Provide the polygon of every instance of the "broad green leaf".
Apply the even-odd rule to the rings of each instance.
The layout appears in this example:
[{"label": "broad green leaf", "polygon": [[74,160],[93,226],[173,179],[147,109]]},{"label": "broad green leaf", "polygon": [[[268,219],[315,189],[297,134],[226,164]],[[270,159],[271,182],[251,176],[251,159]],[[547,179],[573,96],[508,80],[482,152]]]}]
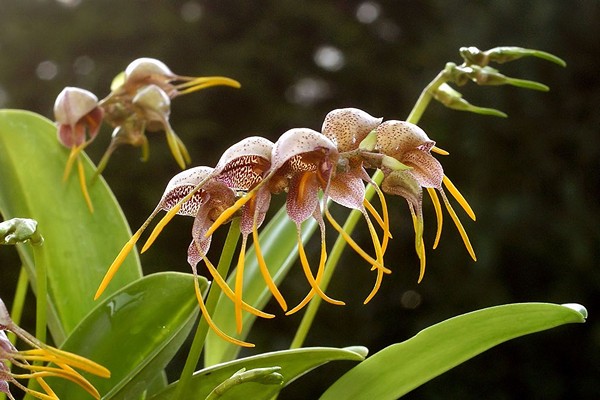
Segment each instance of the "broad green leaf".
[{"label": "broad green leaf", "polygon": [[584,322],[588,312],[580,305],[559,305],[543,303],[523,303],[506,305],[488,308],[466,314],[441,322],[422,331],[412,338],[404,342],[392,345],[375,354],[346,373],[323,394],[320,400],[367,399],[396,399],[446,371],[502,342],[524,335],[548,329],[568,323]]},{"label": "broad green leaf", "polygon": [[[230,399],[250,399],[255,400],[270,399],[284,387],[302,375],[325,363],[338,360],[362,361],[369,351],[361,345],[342,349],[332,348],[305,348],[267,353],[224,363],[197,371],[192,379],[188,394],[191,399],[204,399],[215,387],[231,377],[241,369],[251,370],[259,368],[280,367],[278,371],[283,377],[283,383],[279,385],[250,383],[241,384],[229,390],[219,398],[223,400]],[[169,386],[166,390],[151,398],[151,400],[173,400],[170,398],[175,388],[176,383]]]},{"label": "broad green leaf", "polygon": [[[111,372],[110,379],[88,376],[91,383],[100,391],[104,400],[113,399],[136,399],[160,377],[164,368],[179,349],[189,333],[197,316],[198,308],[194,292],[192,275],[173,272],[164,272],[147,276],[123,288],[100,303],[75,329],[64,344],[63,349],[86,357],[108,368]],[[61,399],[89,399],[89,395],[78,386],[68,381],[56,379],[47,380]],[[201,277],[201,290],[205,290],[208,282]]]},{"label": "broad green leaf", "polygon": [[[289,220],[284,205],[263,229],[259,236],[262,253],[275,283],[279,284],[284,278],[297,259],[297,236],[296,225]],[[264,281],[259,269],[253,245],[247,253],[244,274],[243,296],[245,301],[259,309],[265,306],[272,296]],[[256,318],[253,314],[244,313],[243,320],[243,330],[241,334],[236,333],[234,306],[232,301],[224,295],[221,295],[213,319],[219,328],[234,337],[244,340],[246,339]],[[205,352],[205,364],[209,366],[235,359],[240,350],[239,346],[225,341],[211,331],[206,337]],[[318,226],[313,218],[304,224],[302,228],[303,241],[307,241]],[[235,270],[228,281],[230,287],[234,287]]]},{"label": "broad green leaf", "polygon": [[[35,219],[38,223],[38,230],[45,240],[43,248],[47,262],[50,315],[49,322],[55,341],[60,344],[64,339],[95,305],[93,296],[107,269],[131,234],[123,214],[112,193],[102,178],[88,188],[95,210],[93,214],[87,209],[75,172],[65,183],[62,178],[69,150],[60,145],[56,138],[56,127],[51,121],[31,112],[15,110],[0,110],[0,212],[5,219],[17,217]],[[141,269],[137,253],[134,249],[134,255],[128,258],[109,286],[107,294],[141,277]],[[30,277],[35,277],[30,249],[19,245],[19,252]],[[92,176],[94,167],[87,157],[82,154],[85,173],[88,178]]]}]

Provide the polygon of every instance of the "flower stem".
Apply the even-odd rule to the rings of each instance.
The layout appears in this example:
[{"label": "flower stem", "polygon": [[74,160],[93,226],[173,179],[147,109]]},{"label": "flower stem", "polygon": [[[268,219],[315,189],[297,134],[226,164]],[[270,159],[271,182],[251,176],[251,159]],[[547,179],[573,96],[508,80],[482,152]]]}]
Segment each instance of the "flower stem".
[{"label": "flower stem", "polygon": [[[423,90],[408,117],[406,121],[417,125],[433,97],[433,93],[437,88],[448,80],[446,70],[442,70]],[[315,296],[309,304],[290,346],[291,349],[298,348],[302,346],[311,327],[321,302],[320,296]],[[320,288],[325,291],[328,285],[340,259],[342,253],[347,244],[345,240],[339,235],[336,240],[327,261],[324,274],[320,284]],[[351,234],[362,215],[359,210],[353,210],[347,218],[343,226],[343,230],[349,234]],[[371,178],[378,186],[383,179],[383,173],[378,169]],[[365,198],[369,200],[375,195],[375,191],[373,187],[369,185],[365,194]]]},{"label": "flower stem", "polygon": [[[174,394],[172,399],[182,399],[187,398],[186,393],[202,352],[209,326],[205,319],[201,317],[196,330],[194,338]],[[231,223],[229,231],[223,247],[217,268],[218,273],[222,276],[226,277],[230,268],[240,234],[239,223],[239,219],[235,218]],[[212,285],[210,287],[206,302],[206,308],[211,316],[214,311],[218,302],[221,291],[218,285]]]},{"label": "flower stem", "polygon": [[424,112],[428,106],[433,96],[433,94],[442,84],[446,83],[448,79],[447,74],[445,69],[440,71],[436,77],[424,88],[420,95],[418,99],[406,120],[406,121],[414,124],[418,124]]},{"label": "flower stem", "polygon": [[[29,282],[27,272],[24,266],[22,266],[19,275],[10,315],[11,315],[11,318],[16,325],[20,325],[25,300],[28,288]],[[16,339],[16,335],[9,331],[8,336],[10,341],[14,346]]]},{"label": "flower stem", "polygon": [[41,245],[32,245],[34,256],[36,276],[36,338],[40,341],[44,343],[46,342],[47,309],[47,280],[46,257],[45,252]]}]

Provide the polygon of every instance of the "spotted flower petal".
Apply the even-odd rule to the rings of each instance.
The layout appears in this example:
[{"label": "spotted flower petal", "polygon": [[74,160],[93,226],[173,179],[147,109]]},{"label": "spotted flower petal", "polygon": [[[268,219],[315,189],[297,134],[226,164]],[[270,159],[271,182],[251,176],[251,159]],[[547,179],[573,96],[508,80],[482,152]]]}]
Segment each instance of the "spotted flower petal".
[{"label": "spotted flower petal", "polygon": [[[382,118],[377,118],[359,109],[353,108],[335,109],[326,115],[322,128],[322,133],[334,143],[340,153],[341,160],[335,174],[331,180],[329,190],[329,197],[335,202],[349,208],[361,211],[367,224],[375,248],[376,260],[366,254],[344,231],[326,209],[326,216],[332,225],[355,251],[372,264],[378,275],[374,289],[364,302],[368,302],[378,290],[384,273],[391,273],[388,269],[383,266],[383,254],[389,238],[389,221],[387,217],[387,206],[383,195],[377,186],[368,176],[363,165],[366,159],[364,150],[360,148],[361,144],[382,122]],[[363,181],[371,182],[376,188],[382,203],[384,214],[382,222],[384,230],[384,244],[382,245],[371,222],[365,207],[367,203],[369,210],[375,210],[365,198],[365,187]]]},{"label": "spotted flower petal", "polygon": [[[213,169],[209,167],[195,167],[178,174],[170,180],[158,204],[155,209],[148,218],[124,246],[106,273],[95,295],[95,300],[103,293],[112,278],[116,273],[124,260],[133,248],[141,235],[160,211],[167,211],[167,215],[182,215],[195,216],[198,212],[203,199],[200,192],[194,190],[197,186],[207,182],[213,175]],[[150,246],[170,219],[164,222],[164,218],[157,225],[144,246],[144,251]]]},{"label": "spotted flower petal", "polygon": [[[345,303],[328,297],[319,287],[320,280],[323,274],[326,257],[325,238],[325,229],[320,209],[318,192],[323,191],[323,204],[325,204],[328,194],[330,181],[339,157],[335,144],[328,138],[316,131],[306,128],[295,128],[286,132],[278,139],[273,148],[271,171],[266,179],[272,179],[272,190],[287,190],[286,210],[290,219],[296,223],[298,248],[301,263],[306,276],[311,286],[310,292],[300,304],[287,312],[290,314],[297,311],[302,307],[316,294],[331,303],[341,305]],[[306,258],[301,237],[301,223],[313,216],[319,224],[321,235],[321,255],[316,277],[313,274]]]},{"label": "spotted flower petal", "polygon": [[235,303],[236,325],[239,333],[242,329],[242,312],[243,277],[248,236],[252,234],[257,259],[261,273],[268,287],[284,311],[287,310],[287,304],[272,278],[262,255],[257,231],[264,219],[269,207],[271,195],[267,188],[262,185],[263,180],[271,166],[271,155],[273,143],[267,139],[260,137],[249,137],[237,143],[226,150],[215,167],[216,179],[243,196],[238,202],[228,210],[222,213],[218,220],[214,223],[207,235],[223,223],[237,211],[241,209],[240,222],[240,230],[243,237],[236,270],[235,289]]},{"label": "spotted flower petal", "polygon": [[362,110],[354,108],[346,108],[342,109],[337,109],[330,112],[325,117],[322,128],[322,133],[332,141],[340,153],[356,150],[369,133],[382,123],[382,118],[378,118],[374,117]]},{"label": "spotted flower petal", "polygon": [[419,280],[423,277],[425,266],[425,253],[422,236],[423,232],[422,197],[422,188],[426,188],[433,201],[438,222],[438,226],[434,248],[437,246],[441,232],[443,219],[439,200],[435,191],[436,190],[440,193],[445,205],[460,233],[466,248],[473,259],[476,259],[472,246],[464,229],[452,207],[443,189],[442,184],[452,188],[451,192],[472,219],[476,218],[467,202],[453,185],[449,186],[449,180],[444,174],[442,166],[431,154],[431,150],[435,148],[435,144],[422,129],[415,125],[404,121],[386,121],[377,128],[377,142],[376,149],[387,156],[392,157],[411,169],[394,171],[384,169],[385,178],[381,185],[384,192],[399,195],[405,198],[409,204],[415,231],[415,246],[421,262],[421,270]]}]

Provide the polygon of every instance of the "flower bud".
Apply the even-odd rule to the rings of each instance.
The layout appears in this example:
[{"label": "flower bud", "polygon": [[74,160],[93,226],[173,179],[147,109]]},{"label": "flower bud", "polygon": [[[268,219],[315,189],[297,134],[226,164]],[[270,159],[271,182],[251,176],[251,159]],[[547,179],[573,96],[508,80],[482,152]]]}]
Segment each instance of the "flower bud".
[{"label": "flower bud", "polygon": [[67,147],[79,146],[86,142],[86,129],[89,135],[89,141],[93,140],[99,130],[103,116],[103,111],[98,105],[98,98],[92,93],[83,89],[72,87],[65,87],[58,96],[54,105],[54,114],[59,127],[58,136],[60,142]]},{"label": "flower bud", "polygon": [[560,58],[549,53],[539,50],[508,46],[502,46],[490,49],[484,52],[485,56],[491,61],[498,63],[503,63],[519,59],[527,56],[531,56],[543,59],[564,67],[566,66],[566,62]]},{"label": "flower bud", "polygon": [[434,98],[445,106],[449,108],[461,111],[466,111],[486,115],[491,115],[501,117],[506,117],[506,114],[496,109],[474,106],[462,97],[462,94],[455,90],[448,84],[444,83],[438,87],[433,94]]},{"label": "flower bud", "polygon": [[169,96],[157,85],[152,84],[146,86],[139,90],[132,100],[133,104],[144,117],[147,123],[157,122],[162,123],[169,118],[171,102]]},{"label": "flower bud", "polygon": [[162,61],[151,58],[139,58],[130,63],[125,70],[124,77],[126,85],[141,85],[150,83],[159,84],[166,84],[177,77]]}]

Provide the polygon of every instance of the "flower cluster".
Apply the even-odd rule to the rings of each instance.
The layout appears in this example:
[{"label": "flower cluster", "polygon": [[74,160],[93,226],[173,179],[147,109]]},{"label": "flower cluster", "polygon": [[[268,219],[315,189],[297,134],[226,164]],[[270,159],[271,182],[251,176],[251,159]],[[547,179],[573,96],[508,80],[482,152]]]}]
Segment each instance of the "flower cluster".
[{"label": "flower cluster", "polygon": [[[439,241],[443,220],[441,204],[438,193],[461,235],[468,251],[475,260],[475,254],[463,227],[445,194],[444,186],[473,220],[475,215],[461,194],[445,175],[441,165],[431,153],[449,154],[437,147],[422,129],[409,122],[376,118],[359,109],[348,108],[331,111],[326,117],[320,132],[307,128],[288,129],[275,143],[260,137],[249,137],[230,147],[222,156],[214,168],[201,166],[185,170],[172,178],[155,210],[125,246],[109,269],[96,294],[96,298],[100,296],[127,255],[155,216],[162,211],[168,212],[154,229],[141,251],[146,251],[167,223],[176,215],[194,216],[191,242],[188,252],[188,261],[195,276],[199,261],[204,262],[214,280],[234,303],[238,331],[242,330],[242,310],[267,318],[273,317],[244,302],[242,285],[247,238],[252,235],[256,257],[266,284],[286,314],[291,314],[301,309],[316,295],[333,304],[345,304],[328,296],[320,287],[327,259],[325,217],[344,239],[376,271],[375,284],[365,303],[377,293],[384,275],[391,272],[384,264],[384,256],[390,237],[388,211],[384,193],[402,196],[407,202],[413,219],[416,251],[420,259],[420,281],[425,271],[425,250],[423,238],[423,187],[433,200],[438,223],[434,249]],[[297,245],[300,262],[311,288],[305,298],[291,310],[271,277],[262,255],[258,238],[258,230],[263,222],[272,196],[285,192],[287,214],[297,227]],[[242,243],[237,265],[234,288],[230,288],[206,256],[213,231],[234,217],[239,217]],[[370,233],[374,255],[368,254],[341,228],[328,210],[330,201],[361,212]],[[321,252],[315,274],[308,261],[302,242],[302,223],[312,217],[316,220],[320,229]],[[246,347],[251,345],[228,336],[215,325],[206,310],[196,281],[196,294],[202,311],[210,326],[224,339]],[[379,197],[382,209],[380,214],[366,197],[365,183],[373,184]],[[381,186],[377,185],[367,173],[367,168],[383,171]],[[383,232],[380,239],[374,221]]]},{"label": "flower cluster", "polygon": [[[58,377],[67,379],[79,385],[95,398],[100,400],[100,395],[94,386],[74,368],[105,378],[110,378],[110,371],[98,364],[81,356],[44,344],[18,326],[12,321],[4,304],[0,298],[0,391],[6,394],[10,400],[14,400],[9,388],[9,383],[14,385],[33,397],[44,400],[58,400],[57,395],[43,379],[49,377]],[[17,350],[13,344],[7,339],[6,331],[13,333],[22,341],[32,348],[28,350]],[[23,379],[31,379],[35,380],[43,392],[26,386],[18,381]],[[23,373],[15,373],[11,371],[10,364],[21,369]],[[42,365],[45,361],[49,365]]]},{"label": "flower cluster", "polygon": [[113,128],[111,143],[99,163],[96,175],[101,173],[115,149],[121,145],[126,144],[142,148],[142,159],[147,160],[149,152],[146,132],[165,130],[168,145],[177,163],[184,170],[191,161],[188,151],[169,123],[171,100],[176,97],[212,86],[223,85],[239,88],[240,84],[236,81],[225,77],[191,77],[176,75],[161,61],[149,58],[141,58],[134,61],[113,81],[109,95],[100,101],[93,93],[83,89],[67,86],[57,97],[54,107],[55,120],[58,126],[58,138],[60,143],[71,150],[65,169],[63,180],[67,179],[76,160],[78,169],[81,188],[89,208],[93,211],[92,203],[88,194],[82,163],[78,156],[83,149],[95,139],[104,120]]}]

